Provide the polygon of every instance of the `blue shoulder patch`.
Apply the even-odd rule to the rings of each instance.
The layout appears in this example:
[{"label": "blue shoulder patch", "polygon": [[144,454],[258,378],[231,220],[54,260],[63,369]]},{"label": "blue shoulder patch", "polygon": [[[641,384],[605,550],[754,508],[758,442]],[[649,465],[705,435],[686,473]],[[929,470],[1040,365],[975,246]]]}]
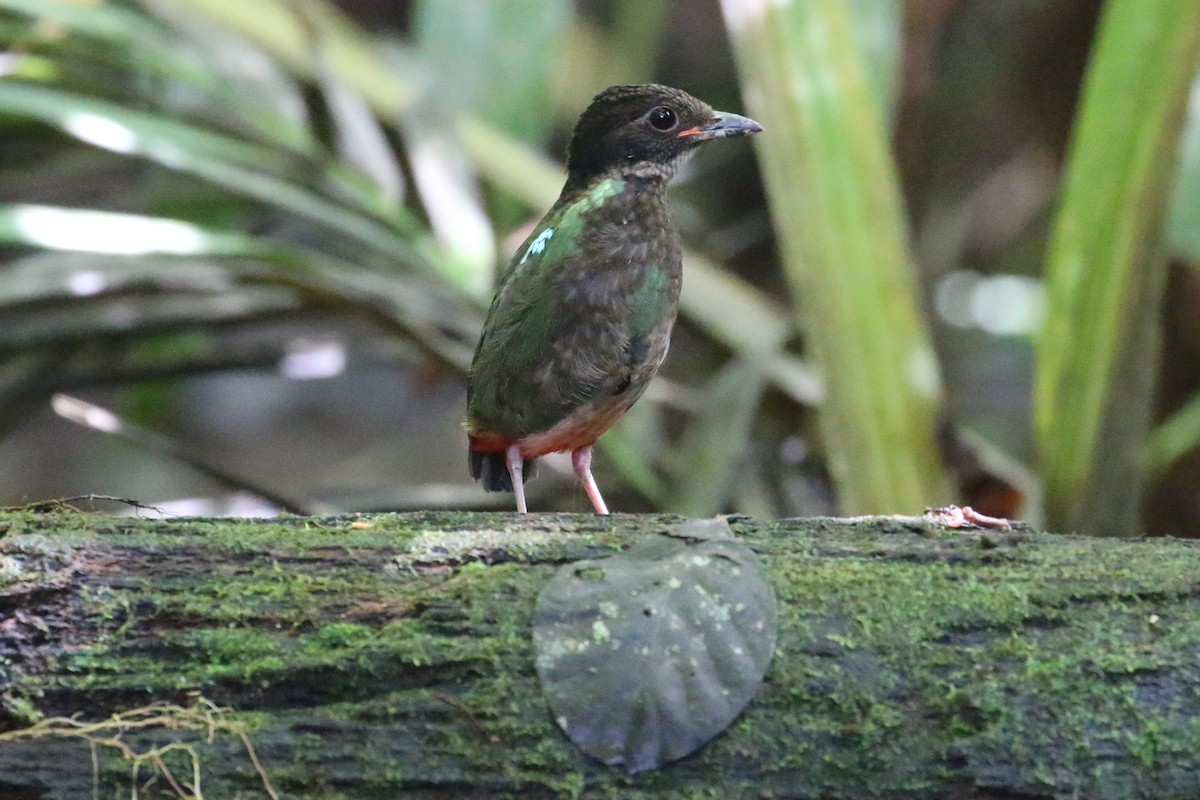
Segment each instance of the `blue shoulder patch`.
[{"label": "blue shoulder patch", "polygon": [[553,228],[545,228],[529,246],[521,259],[519,263],[524,264],[531,255],[539,254],[544,251],[547,241],[552,238],[555,232]]}]

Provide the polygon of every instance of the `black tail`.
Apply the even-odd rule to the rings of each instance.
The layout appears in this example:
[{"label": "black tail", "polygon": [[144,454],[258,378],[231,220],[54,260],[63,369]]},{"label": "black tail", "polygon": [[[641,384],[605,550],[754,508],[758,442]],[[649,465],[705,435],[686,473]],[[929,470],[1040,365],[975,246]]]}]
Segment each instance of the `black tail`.
[{"label": "black tail", "polygon": [[[505,453],[501,452],[481,452],[470,448],[469,453],[469,464],[472,477],[482,481],[483,488],[487,491],[499,491],[512,492],[513,488],[511,476],[508,472]],[[527,481],[536,474],[536,459],[524,459],[523,464],[523,478]]]}]

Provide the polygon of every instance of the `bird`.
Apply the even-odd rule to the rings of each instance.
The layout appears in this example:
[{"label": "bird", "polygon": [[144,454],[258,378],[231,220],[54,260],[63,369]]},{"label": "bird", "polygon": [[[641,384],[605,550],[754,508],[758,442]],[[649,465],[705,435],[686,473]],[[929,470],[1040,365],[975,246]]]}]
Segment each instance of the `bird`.
[{"label": "bird", "polygon": [[495,291],[469,372],[466,422],[470,473],[488,491],[514,492],[518,513],[527,513],[524,485],[541,455],[570,451],[574,470],[597,514],[610,513],[591,472],[594,443],[638,400],[664,361],[678,308],[682,276],[680,238],[667,205],[667,184],[701,143],[760,132],[763,127],[748,117],[716,110],[683,90],[656,84],[612,85],[595,96],[578,120],[567,150],[567,177],[560,196],[498,275]]}]

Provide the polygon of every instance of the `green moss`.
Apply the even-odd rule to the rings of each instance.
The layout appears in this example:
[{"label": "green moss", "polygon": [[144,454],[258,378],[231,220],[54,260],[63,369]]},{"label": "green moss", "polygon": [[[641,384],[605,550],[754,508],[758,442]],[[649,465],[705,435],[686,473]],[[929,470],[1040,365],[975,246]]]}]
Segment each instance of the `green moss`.
[{"label": "green moss", "polygon": [[[7,717],[10,722],[10,726],[14,728],[25,727],[35,724],[42,719],[44,715],[37,707],[33,699],[25,696],[14,696],[7,692],[2,692],[0,696],[0,711],[3,717]],[[9,678],[4,673],[3,669],[0,669],[0,677]]]},{"label": "green moss", "polygon": [[[868,794],[907,783],[901,764],[922,765],[912,773],[934,772],[934,760],[950,749],[1008,764],[1028,790],[1057,790],[1062,777],[1078,769],[1098,746],[1121,746],[1148,768],[1162,763],[1157,754],[1163,740],[1194,748],[1200,740],[1182,725],[1200,709],[1192,696],[1173,724],[1158,703],[1139,702],[1143,677],[1176,668],[1183,644],[1200,634],[1188,619],[1176,619],[1169,630],[1155,614],[1156,605],[1196,591],[1197,554],[1192,547],[1169,555],[1146,543],[1100,544],[1092,541],[1013,535],[1000,553],[980,547],[975,536],[954,534],[937,539],[935,551],[919,558],[895,558],[906,545],[904,538],[871,536],[856,547],[855,535],[836,537],[815,562],[805,559],[770,560],[782,603],[794,608],[781,638],[787,651],[778,655],[769,681],[791,687],[785,707],[794,715],[786,740],[803,740],[809,745],[801,755],[783,753],[782,765],[805,769],[805,785],[846,788],[850,776],[874,775],[860,789]],[[1117,724],[1141,732],[1132,742],[1104,742],[1102,732]],[[890,744],[886,770],[875,772],[866,755]],[[764,725],[786,711],[782,705],[763,708]]]}]

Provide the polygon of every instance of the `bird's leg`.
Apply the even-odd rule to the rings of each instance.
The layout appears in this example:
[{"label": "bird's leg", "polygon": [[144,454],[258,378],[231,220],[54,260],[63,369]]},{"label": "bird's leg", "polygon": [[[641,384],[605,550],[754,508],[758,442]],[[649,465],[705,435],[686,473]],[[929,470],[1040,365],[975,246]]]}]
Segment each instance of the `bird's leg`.
[{"label": "bird's leg", "polygon": [[572,451],[572,462],[575,472],[582,482],[586,492],[594,507],[597,514],[607,515],[609,512],[591,472],[591,466],[593,447],[589,445]]},{"label": "bird's leg", "polygon": [[523,459],[518,444],[513,444],[506,449],[506,459],[507,467],[511,477],[518,513],[527,513],[527,508],[523,480]]}]

